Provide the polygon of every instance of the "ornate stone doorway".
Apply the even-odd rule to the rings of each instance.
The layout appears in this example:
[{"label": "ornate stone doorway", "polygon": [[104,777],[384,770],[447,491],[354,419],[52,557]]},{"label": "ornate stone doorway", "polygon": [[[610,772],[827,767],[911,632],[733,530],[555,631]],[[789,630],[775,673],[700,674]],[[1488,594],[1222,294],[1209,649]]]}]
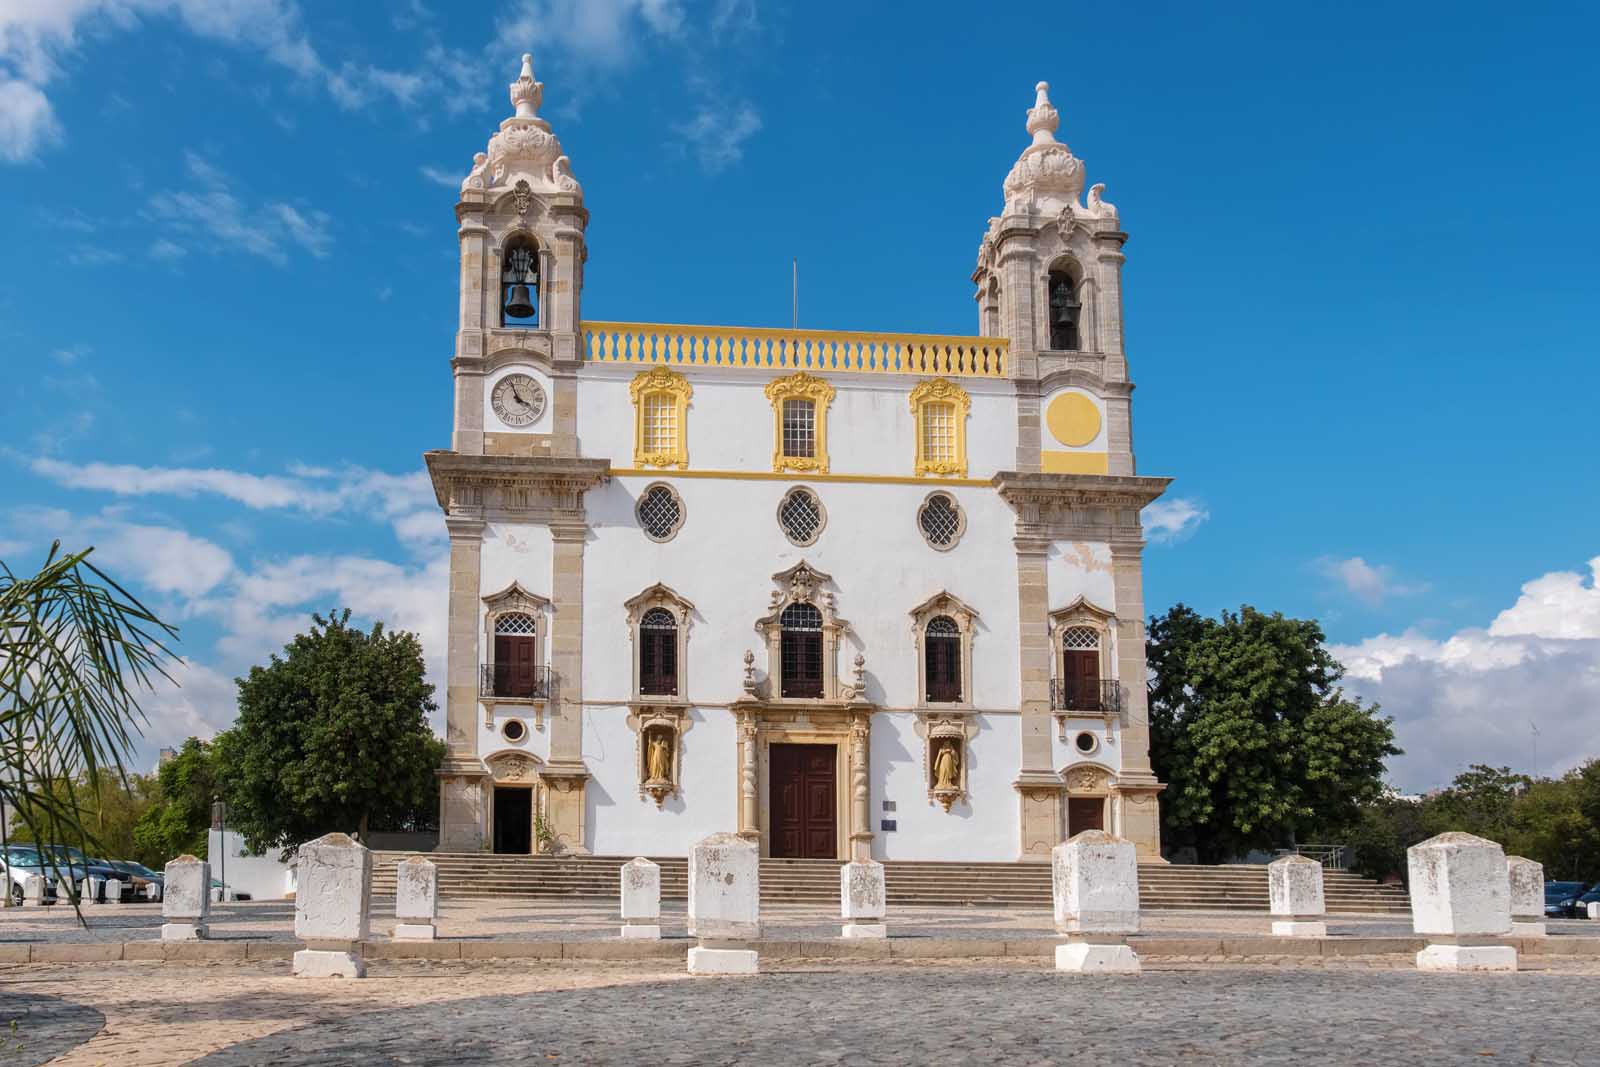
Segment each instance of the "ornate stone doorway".
[{"label": "ornate stone doorway", "polygon": [[837,750],[832,744],[775,744],[770,745],[770,853],[773,857],[838,859]]},{"label": "ornate stone doorway", "polygon": [[532,852],[534,791],[531,787],[496,786],[494,790],[492,820],[493,851],[498,854],[528,854]]},{"label": "ornate stone doorway", "polygon": [[1105,830],[1105,797],[1081,797],[1069,796],[1067,802],[1067,813],[1068,819],[1067,836],[1070,837],[1086,830]]}]

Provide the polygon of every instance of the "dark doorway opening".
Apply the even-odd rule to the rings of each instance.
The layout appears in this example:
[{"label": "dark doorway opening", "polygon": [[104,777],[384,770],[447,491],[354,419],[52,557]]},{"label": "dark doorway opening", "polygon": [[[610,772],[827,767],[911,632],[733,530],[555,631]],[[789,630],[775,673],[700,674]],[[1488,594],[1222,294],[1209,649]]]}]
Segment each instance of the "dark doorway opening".
[{"label": "dark doorway opening", "polygon": [[836,745],[772,744],[769,749],[771,856],[785,858],[838,858],[836,786]]},{"label": "dark doorway opening", "polygon": [[1068,837],[1087,830],[1104,830],[1105,799],[1100,797],[1068,797]]},{"label": "dark doorway opening", "polygon": [[493,842],[494,852],[500,854],[527,854],[531,853],[532,833],[532,802],[533,790],[528,788],[496,787],[494,791],[493,810]]}]

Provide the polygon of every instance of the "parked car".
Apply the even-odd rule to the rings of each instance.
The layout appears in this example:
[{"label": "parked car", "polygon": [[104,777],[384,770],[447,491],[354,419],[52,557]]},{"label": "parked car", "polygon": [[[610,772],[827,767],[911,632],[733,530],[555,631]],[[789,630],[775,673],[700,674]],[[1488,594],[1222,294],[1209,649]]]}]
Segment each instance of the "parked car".
[{"label": "parked car", "polygon": [[[134,900],[139,901],[153,900],[160,901],[164,884],[163,874],[137,862],[122,860],[107,861],[108,865],[124,873],[123,881],[131,884],[134,889]],[[154,886],[154,894],[150,892],[150,886]]]},{"label": "parked car", "polygon": [[[47,880],[54,882],[58,876],[66,876],[74,886],[80,885],[85,879],[98,879],[103,883],[109,880],[125,881],[125,874],[104,861],[89,858],[80,850],[69,846],[43,846],[52,852],[54,868]],[[131,882],[123,885],[123,897],[127,900],[132,894]],[[31,846],[37,852],[41,846]],[[100,901],[104,900],[102,887]]]},{"label": "parked car", "polygon": [[1575,918],[1589,918],[1589,905],[1600,901],[1600,882],[1577,898],[1575,904]]},{"label": "parked car", "polygon": [[20,906],[24,898],[24,880],[31,875],[39,875],[45,883],[45,900],[53,900],[55,895],[55,881],[51,871],[45,869],[44,862],[38,851],[28,846],[13,845],[8,847],[0,861],[0,870],[4,877],[4,883],[12,897],[13,903]]},{"label": "parked car", "polygon": [[1568,918],[1577,917],[1577,899],[1584,895],[1587,887],[1584,882],[1546,880],[1545,885],[1545,902],[1544,913],[1547,918]]}]

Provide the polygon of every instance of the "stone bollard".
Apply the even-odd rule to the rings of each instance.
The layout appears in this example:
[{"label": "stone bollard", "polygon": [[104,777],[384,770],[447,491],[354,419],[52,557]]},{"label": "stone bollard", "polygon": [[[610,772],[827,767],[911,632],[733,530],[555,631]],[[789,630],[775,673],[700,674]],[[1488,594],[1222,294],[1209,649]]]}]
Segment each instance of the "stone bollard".
[{"label": "stone bollard", "polygon": [[1068,943],[1056,948],[1056,970],[1077,973],[1139,973],[1141,963],[1125,938],[1139,929],[1139,902],[1136,849],[1133,843],[1098,830],[1085,830],[1052,850],[1052,881],[1055,927],[1068,936]]},{"label": "stone bollard", "polygon": [[660,940],[661,934],[659,922],[660,908],[660,869],[658,865],[640,856],[622,865],[620,877],[620,906],[623,923],[619,936],[624,939]]},{"label": "stone bollard", "polygon": [[191,855],[183,855],[169,862],[164,868],[162,912],[164,920],[160,936],[163,941],[185,941],[203,939],[208,936],[206,921],[209,915],[210,897],[209,892],[210,864]]},{"label": "stone bollard", "polygon": [[1409,892],[1415,933],[1429,936],[1430,944],[1417,955],[1418,970],[1441,971],[1517,971],[1517,953],[1515,947],[1484,943],[1490,938],[1510,932],[1510,891],[1507,861],[1499,844],[1466,833],[1448,832],[1422,842],[1408,849]]},{"label": "stone bollard", "polygon": [[162,890],[160,885],[154,882],[150,882],[145,887],[145,895],[147,900],[151,902],[159,901],[162,897]]},{"label": "stone bollard", "polygon": [[41,875],[31,874],[24,876],[22,880],[23,896],[23,904],[27,907],[39,907],[43,906],[45,894],[45,880]]},{"label": "stone bollard", "polygon": [[1510,935],[1516,937],[1545,937],[1547,933],[1544,918],[1544,870],[1541,863],[1517,856],[1509,856],[1507,860],[1511,922]]},{"label": "stone bollard", "polygon": [[434,923],[437,913],[437,869],[434,863],[422,857],[410,857],[398,863],[396,870],[396,923],[393,934],[395,940],[433,940],[437,937]]},{"label": "stone bollard", "polygon": [[884,866],[875,860],[849,862],[841,868],[841,917],[845,919],[841,935],[845,938],[883,938],[887,936],[884,920],[886,913],[886,883]]},{"label": "stone bollard", "polygon": [[102,891],[105,883],[102,879],[90,877],[82,880],[79,885],[81,907],[92,908],[99,904]]},{"label": "stone bollard", "polygon": [[1591,901],[1586,906],[1587,918],[1593,920],[1600,919],[1600,901]]},{"label": "stone bollard", "polygon": [[58,876],[56,902],[62,904],[71,904],[77,895],[77,891],[70,880]]},{"label": "stone bollard", "polygon": [[298,851],[299,885],[295,903],[295,935],[307,944],[292,957],[295,976],[365,978],[364,960],[357,954],[358,943],[368,938],[371,852],[344,833],[331,833],[301,846]]},{"label": "stone bollard", "polygon": [[1270,926],[1273,936],[1294,937],[1326,937],[1324,885],[1322,864],[1303,856],[1289,855],[1274,861],[1267,866],[1271,914],[1276,917]]},{"label": "stone bollard", "polygon": [[120,904],[122,895],[122,882],[118,879],[107,879],[104,888],[105,900],[107,904]]},{"label": "stone bollard", "polygon": [[716,833],[692,847],[688,864],[688,933],[701,941],[687,953],[689,974],[755,974],[758,968],[758,954],[752,950],[716,946],[717,942],[758,938],[760,934],[759,913],[759,849],[756,843],[732,833]]}]

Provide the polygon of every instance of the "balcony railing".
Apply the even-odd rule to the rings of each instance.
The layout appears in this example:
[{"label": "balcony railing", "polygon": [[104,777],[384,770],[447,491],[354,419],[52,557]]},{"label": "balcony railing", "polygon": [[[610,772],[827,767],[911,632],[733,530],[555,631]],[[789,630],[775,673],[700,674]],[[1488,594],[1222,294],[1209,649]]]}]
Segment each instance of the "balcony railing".
[{"label": "balcony railing", "polygon": [[1004,378],[1008,341],[1002,338],[609,322],[584,322],[585,359],[592,362],[810,371]]},{"label": "balcony railing", "polygon": [[481,665],[480,678],[480,695],[486,697],[533,700],[549,700],[554,689],[555,674],[549,667],[496,663]]},{"label": "balcony railing", "polygon": [[1051,710],[1064,711],[1078,711],[1096,713],[1112,713],[1121,711],[1121,693],[1117,681],[1112,679],[1076,679],[1054,678],[1050,684]]}]

